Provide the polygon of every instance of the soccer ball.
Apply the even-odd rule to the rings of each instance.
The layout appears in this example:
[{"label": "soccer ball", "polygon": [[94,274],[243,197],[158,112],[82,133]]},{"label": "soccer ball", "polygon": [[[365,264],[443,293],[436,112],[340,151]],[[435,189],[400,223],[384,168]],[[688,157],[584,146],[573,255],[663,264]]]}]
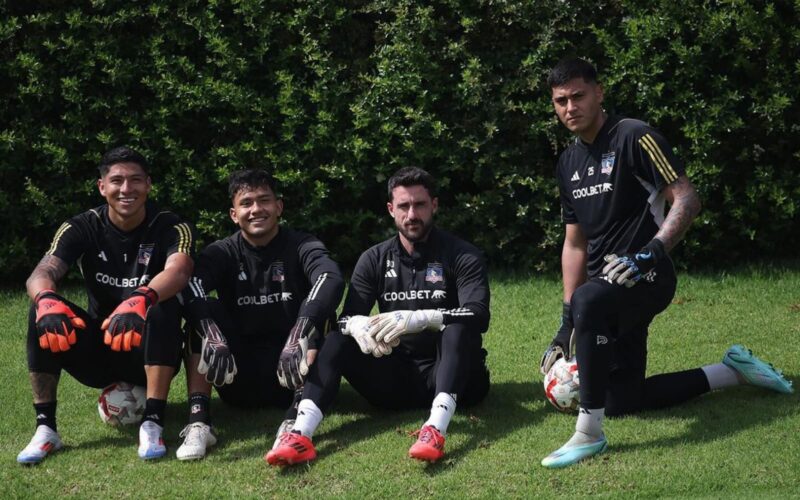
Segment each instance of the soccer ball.
[{"label": "soccer ball", "polygon": [[549,402],[558,410],[564,412],[573,412],[577,411],[579,404],[579,375],[577,361],[575,357],[569,360],[567,360],[562,357],[555,362],[544,378],[544,388],[545,394]]},{"label": "soccer ball", "polygon": [[146,391],[144,387],[138,386],[124,382],[118,382],[110,385],[103,389],[98,400],[98,410],[101,420],[105,423],[113,426],[128,425],[136,424],[140,422],[145,409]]}]

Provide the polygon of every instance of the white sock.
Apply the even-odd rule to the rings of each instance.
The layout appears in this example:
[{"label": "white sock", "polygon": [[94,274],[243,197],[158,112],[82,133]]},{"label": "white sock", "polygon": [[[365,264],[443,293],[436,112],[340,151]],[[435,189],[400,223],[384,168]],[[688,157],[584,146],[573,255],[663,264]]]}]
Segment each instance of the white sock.
[{"label": "white sock", "polygon": [[596,442],[599,438],[603,436],[602,423],[604,416],[604,408],[587,410],[581,407],[576,424],[576,431],[570,439],[566,442],[564,446],[571,446],[582,445]]},{"label": "white sock", "polygon": [[441,392],[434,398],[429,418],[424,425],[432,425],[443,435],[445,435],[450,421],[454,414],[456,406],[456,400],[448,393]]},{"label": "white sock", "polygon": [[713,390],[739,385],[741,383],[738,377],[736,370],[722,363],[718,363],[711,365],[703,366],[702,369],[707,379],[710,389]]},{"label": "white sock", "polygon": [[292,430],[297,432],[310,439],[324,417],[321,411],[313,401],[309,399],[302,399],[298,406],[298,414]]},{"label": "white sock", "polygon": [[603,408],[589,410],[589,409],[580,408],[579,414],[576,424],[576,431],[585,434],[594,438],[597,438],[603,435],[602,425],[603,423],[605,409]]}]

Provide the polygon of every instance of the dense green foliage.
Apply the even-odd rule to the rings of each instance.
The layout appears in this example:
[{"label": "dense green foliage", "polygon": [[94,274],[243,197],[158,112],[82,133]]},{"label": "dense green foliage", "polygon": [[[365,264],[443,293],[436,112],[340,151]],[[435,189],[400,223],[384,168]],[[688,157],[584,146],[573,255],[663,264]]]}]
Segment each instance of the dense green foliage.
[{"label": "dense green foliage", "polygon": [[555,268],[561,231],[553,168],[570,135],[554,120],[544,79],[550,66],[565,55],[582,55],[598,63],[606,85],[608,109],[650,121],[669,137],[703,196],[706,210],[680,251],[686,264],[709,258],[728,260],[789,255],[800,242],[800,175],[792,164],[799,159],[800,25],[798,1],[639,2],[631,0],[584,1],[478,1],[346,0],[341,2],[260,0],[208,0],[32,2],[0,1],[0,228],[0,278],[24,278],[47,246],[54,230],[64,218],[101,203],[94,187],[96,161],[105,149],[125,143],[141,149],[154,163],[155,199],[196,223],[205,242],[229,233],[225,181],[230,170],[251,166],[269,166],[283,182],[287,222],[320,235],[347,269],[365,247],[389,234],[390,222],[385,215],[385,180],[398,167],[414,163],[432,171],[442,182],[440,222],[484,248],[495,267]]}]

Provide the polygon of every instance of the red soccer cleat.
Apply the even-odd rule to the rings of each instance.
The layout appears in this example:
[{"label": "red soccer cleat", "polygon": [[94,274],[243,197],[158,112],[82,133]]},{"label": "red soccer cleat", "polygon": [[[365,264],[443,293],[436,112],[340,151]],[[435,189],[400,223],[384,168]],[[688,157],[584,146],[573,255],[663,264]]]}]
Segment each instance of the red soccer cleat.
[{"label": "red soccer cleat", "polygon": [[289,432],[281,435],[279,439],[279,444],[267,453],[264,458],[270,465],[277,466],[283,466],[309,462],[316,458],[316,451],[310,439],[297,433]]},{"label": "red soccer cleat", "polygon": [[445,438],[436,428],[430,425],[426,425],[421,428],[417,441],[411,447],[408,453],[409,457],[422,461],[435,462],[444,456],[444,452]]}]

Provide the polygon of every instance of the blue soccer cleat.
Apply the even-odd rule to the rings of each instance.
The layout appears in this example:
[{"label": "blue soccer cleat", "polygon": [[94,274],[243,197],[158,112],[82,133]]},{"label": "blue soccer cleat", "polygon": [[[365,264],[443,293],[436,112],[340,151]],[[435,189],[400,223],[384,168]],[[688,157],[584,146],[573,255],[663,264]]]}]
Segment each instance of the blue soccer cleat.
[{"label": "blue soccer cleat", "polygon": [[570,445],[569,442],[543,459],[541,463],[544,467],[551,468],[562,468],[580,462],[580,461],[598,454],[605,452],[607,448],[607,441],[604,435],[595,441],[583,444]]},{"label": "blue soccer cleat", "polygon": [[753,354],[752,351],[738,344],[730,347],[724,355],[722,362],[737,372],[746,380],[748,384],[765,388],[778,392],[788,394],[793,393],[792,382],[786,379],[780,370],[775,369],[772,365],[763,361]]}]

